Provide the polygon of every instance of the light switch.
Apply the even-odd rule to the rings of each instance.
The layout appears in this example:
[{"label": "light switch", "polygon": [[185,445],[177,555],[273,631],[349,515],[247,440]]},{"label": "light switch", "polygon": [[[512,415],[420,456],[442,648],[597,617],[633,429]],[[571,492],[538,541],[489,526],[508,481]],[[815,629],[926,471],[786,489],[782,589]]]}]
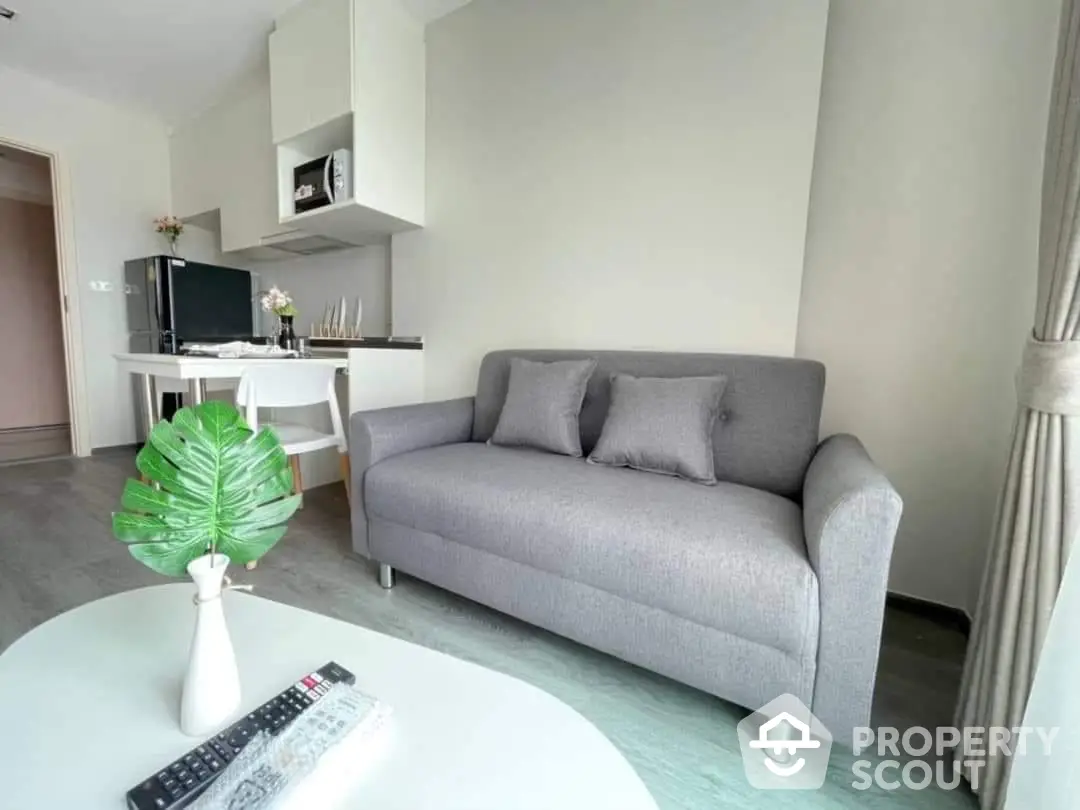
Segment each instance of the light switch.
[{"label": "light switch", "polygon": [[115,289],[115,285],[112,282],[99,280],[92,280],[89,284],[91,290],[97,292],[111,292]]}]

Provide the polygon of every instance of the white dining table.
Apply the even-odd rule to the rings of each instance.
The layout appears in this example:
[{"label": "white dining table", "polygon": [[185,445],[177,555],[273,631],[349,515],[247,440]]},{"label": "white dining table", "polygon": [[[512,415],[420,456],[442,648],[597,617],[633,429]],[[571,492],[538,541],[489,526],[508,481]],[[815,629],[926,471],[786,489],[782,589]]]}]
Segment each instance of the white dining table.
[{"label": "white dining table", "polygon": [[238,379],[245,369],[256,364],[260,367],[282,365],[293,367],[298,364],[329,365],[344,372],[348,367],[348,357],[344,354],[337,356],[294,358],[225,358],[202,356],[145,353],[118,353],[114,356],[122,370],[139,375],[141,396],[140,407],[148,426],[159,420],[156,380],[162,379],[186,383],[191,404],[199,404],[206,399],[206,381],[217,379]]}]

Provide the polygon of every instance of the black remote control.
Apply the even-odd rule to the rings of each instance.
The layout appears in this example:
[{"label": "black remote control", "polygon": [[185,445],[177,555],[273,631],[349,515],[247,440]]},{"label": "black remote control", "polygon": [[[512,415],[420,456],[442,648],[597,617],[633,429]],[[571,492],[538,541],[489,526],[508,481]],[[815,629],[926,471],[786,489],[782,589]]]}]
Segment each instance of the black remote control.
[{"label": "black remote control", "polygon": [[185,807],[206,789],[260,729],[275,735],[329,691],[329,685],[335,683],[355,684],[355,676],[336,663],[331,662],[302,678],[280,694],[128,791],[127,803],[130,810],[176,810]]}]

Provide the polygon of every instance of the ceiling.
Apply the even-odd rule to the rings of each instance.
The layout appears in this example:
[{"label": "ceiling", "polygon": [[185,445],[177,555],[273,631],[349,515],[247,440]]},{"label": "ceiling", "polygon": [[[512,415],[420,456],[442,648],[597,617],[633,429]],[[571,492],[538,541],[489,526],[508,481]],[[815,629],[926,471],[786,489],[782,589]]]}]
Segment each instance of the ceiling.
[{"label": "ceiling", "polygon": [[[257,63],[266,51],[266,39],[275,17],[298,0],[52,0],[2,0],[20,13],[13,22],[0,21],[0,64],[39,76],[86,94],[157,115],[170,124],[182,120],[210,104],[223,86]],[[470,0],[400,0],[416,16],[427,23],[464,5]]]}]

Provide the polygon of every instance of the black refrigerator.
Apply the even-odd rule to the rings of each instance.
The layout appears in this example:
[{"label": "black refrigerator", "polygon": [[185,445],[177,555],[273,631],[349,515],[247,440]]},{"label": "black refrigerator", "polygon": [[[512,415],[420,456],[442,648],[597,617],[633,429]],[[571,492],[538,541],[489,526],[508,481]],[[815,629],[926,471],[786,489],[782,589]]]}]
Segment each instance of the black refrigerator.
[{"label": "black refrigerator", "polygon": [[[130,352],[143,353],[178,353],[186,343],[219,343],[234,340],[251,340],[254,334],[254,277],[249,271],[191,261],[171,256],[158,255],[125,262],[125,293]],[[162,416],[169,419],[180,403],[180,395],[164,394]],[[140,441],[144,436],[147,426],[139,424]]]},{"label": "black refrigerator", "polygon": [[254,301],[253,276],[249,271],[191,261],[170,256],[153,256],[125,262],[125,289],[130,352],[175,353],[186,343],[250,340],[254,333]]}]

